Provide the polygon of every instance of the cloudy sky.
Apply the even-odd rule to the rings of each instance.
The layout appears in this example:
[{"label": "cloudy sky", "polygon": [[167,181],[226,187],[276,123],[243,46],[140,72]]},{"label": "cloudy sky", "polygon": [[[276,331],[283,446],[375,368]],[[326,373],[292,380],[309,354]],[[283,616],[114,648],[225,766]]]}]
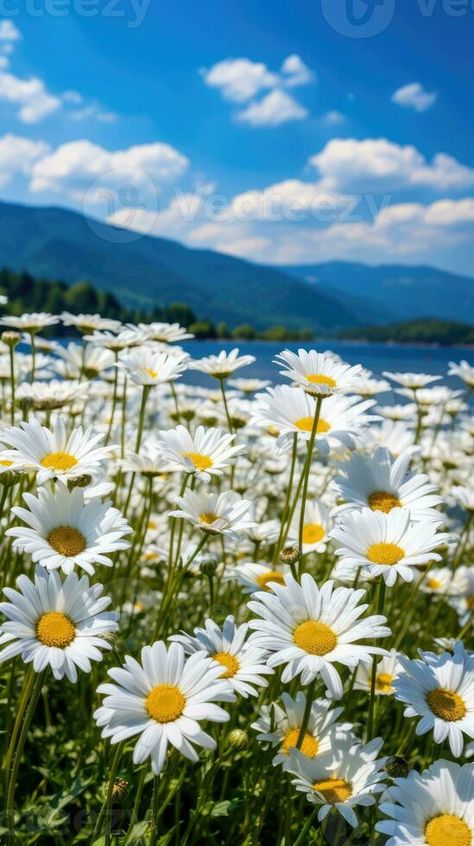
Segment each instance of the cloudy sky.
[{"label": "cloudy sky", "polygon": [[474,4],[469,0],[210,0],[173,0],[10,0],[1,4],[0,33],[0,198],[10,201],[71,207],[135,231],[158,235],[267,263],[310,263],[338,259],[385,263],[431,264],[474,276],[474,228],[473,65]]}]

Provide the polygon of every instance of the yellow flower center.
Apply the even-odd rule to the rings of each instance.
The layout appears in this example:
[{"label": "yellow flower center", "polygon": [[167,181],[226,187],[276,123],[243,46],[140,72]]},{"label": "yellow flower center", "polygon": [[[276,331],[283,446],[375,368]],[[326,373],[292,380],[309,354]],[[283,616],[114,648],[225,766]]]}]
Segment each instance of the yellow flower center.
[{"label": "yellow flower center", "polygon": [[145,708],[151,718],[160,723],[172,722],[178,719],[184,710],[186,702],[185,698],[177,686],[169,684],[161,684],[152,688],[145,700]]},{"label": "yellow flower center", "polygon": [[282,573],[275,570],[271,570],[258,576],[256,580],[259,586],[263,589],[271,590],[271,588],[267,586],[269,582],[274,582],[280,585],[285,585],[284,575]]},{"label": "yellow flower center", "polygon": [[442,814],[430,820],[426,826],[424,834],[428,846],[471,846],[472,840],[472,832],[466,822],[457,816],[449,814]]},{"label": "yellow flower center", "polygon": [[392,674],[386,673],[382,673],[376,676],[376,688],[379,693],[390,693],[392,690],[392,684],[394,677]]},{"label": "yellow flower center", "polygon": [[238,659],[233,655],[223,652],[219,652],[212,656],[214,660],[220,664],[225,668],[223,673],[221,674],[221,678],[225,678],[224,679],[233,677],[238,671],[240,666]]},{"label": "yellow flower center", "polygon": [[73,468],[78,462],[74,456],[64,452],[57,452],[53,453],[50,453],[44,456],[41,461],[41,465],[46,468],[59,471],[64,471]]},{"label": "yellow flower center", "polygon": [[0,460],[0,465],[5,466],[7,467],[12,466],[13,462],[10,460]]},{"label": "yellow flower center", "polygon": [[[319,746],[318,742],[315,737],[308,733],[305,733],[300,749],[301,753],[310,758],[314,758],[317,754]],[[297,745],[300,731],[299,729],[290,729],[286,735],[283,741],[281,749],[283,753],[287,755],[290,749],[298,746]]]},{"label": "yellow flower center", "polygon": [[298,625],[293,633],[293,640],[298,647],[313,655],[322,656],[331,652],[337,646],[337,637],[331,628],[325,624],[319,621],[309,620]]},{"label": "yellow flower center", "polygon": [[[307,417],[301,418],[295,421],[295,426],[302,431],[311,432],[313,428],[314,418],[309,416]],[[330,424],[321,417],[318,421],[316,430],[317,434],[320,434],[328,432],[330,428]]]},{"label": "yellow flower center", "polygon": [[401,506],[401,501],[393,494],[383,491],[377,491],[369,496],[368,502],[371,509],[375,511],[381,511],[385,513],[389,513],[394,508]]},{"label": "yellow flower center", "polygon": [[217,520],[219,519],[217,514],[216,514],[212,512],[206,512],[199,515],[199,517],[200,521],[209,525],[213,523]]},{"label": "yellow flower center", "polygon": [[70,618],[61,612],[52,611],[43,614],[36,623],[36,636],[41,643],[49,647],[65,648],[73,641],[76,635],[76,629]]},{"label": "yellow flower center", "polygon": [[466,707],[464,701],[459,694],[442,688],[438,688],[426,694],[426,701],[432,712],[439,718],[449,722],[454,722],[463,719],[466,713]]},{"label": "yellow flower center", "polygon": [[210,457],[199,453],[191,452],[185,452],[182,456],[189,459],[193,464],[196,469],[201,470],[206,470],[212,467],[213,463]]},{"label": "yellow flower center", "polygon": [[86,546],[86,540],[82,533],[75,528],[66,526],[62,527],[58,527],[52,530],[47,537],[48,543],[60,554],[66,556],[72,556],[77,555],[85,550]]},{"label": "yellow flower center", "polygon": [[326,533],[324,528],[320,524],[314,523],[304,525],[303,530],[302,539],[304,544],[312,544],[317,543],[323,539]]},{"label": "yellow flower center", "polygon": [[319,384],[328,386],[333,388],[337,386],[336,382],[332,377],[321,374],[310,374],[306,376],[307,381],[313,384]]},{"label": "yellow flower center", "polygon": [[433,577],[428,579],[427,584],[428,587],[433,590],[438,590],[441,588],[442,584],[440,580],[436,578]]},{"label": "yellow flower center", "polygon": [[156,379],[158,376],[158,372],[152,369],[148,368],[146,368],[145,371],[146,375],[150,378],[152,379]]},{"label": "yellow flower center", "polygon": [[375,564],[390,566],[396,564],[405,557],[405,553],[403,549],[397,545],[390,543],[375,543],[370,546],[367,552],[367,556],[368,560]]},{"label": "yellow flower center", "polygon": [[316,781],[313,785],[313,789],[321,793],[328,804],[333,804],[341,802],[344,802],[351,797],[352,793],[351,785],[343,779],[326,779],[328,780]]}]

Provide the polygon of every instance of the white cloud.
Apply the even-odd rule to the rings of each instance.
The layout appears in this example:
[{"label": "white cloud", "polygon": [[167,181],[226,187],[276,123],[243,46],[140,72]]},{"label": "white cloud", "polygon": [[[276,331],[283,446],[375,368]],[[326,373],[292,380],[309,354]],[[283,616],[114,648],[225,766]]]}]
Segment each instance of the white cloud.
[{"label": "white cloud", "polygon": [[321,119],[324,125],[330,127],[339,126],[345,123],[346,119],[345,115],[340,112],[336,110],[326,112]]},{"label": "white cloud", "polygon": [[10,19],[3,19],[0,23],[0,42],[15,42],[21,39],[21,34],[19,30],[15,25]]},{"label": "white cloud", "polygon": [[406,85],[396,90],[392,96],[392,102],[406,108],[411,108],[418,112],[424,112],[433,106],[437,99],[437,93],[426,91],[421,83],[415,82]]},{"label": "white cloud", "polygon": [[27,79],[22,79],[8,72],[0,72],[0,100],[15,104],[18,108],[17,116],[24,123],[30,124],[39,122],[48,115],[58,110],[61,105],[61,100],[48,92],[43,81],[37,77],[31,77]]},{"label": "white cloud", "polygon": [[0,185],[3,186],[10,182],[15,175],[20,174],[27,175],[31,173],[33,165],[36,161],[45,156],[49,151],[49,145],[42,141],[35,141],[19,136],[12,134],[7,134],[0,138]]},{"label": "white cloud", "polygon": [[[315,80],[314,73],[297,54],[291,54],[283,61],[280,72],[273,72],[263,62],[254,62],[245,58],[222,60],[209,69],[202,69],[201,73],[205,82],[208,86],[217,88],[225,99],[235,103],[249,104],[236,115],[237,120],[252,127],[277,126],[285,122],[304,119],[308,114],[308,110],[298,103],[291,94],[287,93],[284,89],[306,85]],[[266,94],[259,99],[253,99],[267,90]]]},{"label": "white cloud", "polygon": [[96,120],[102,123],[114,123],[118,117],[115,113],[103,109],[97,104],[91,104],[79,109],[69,112],[69,115],[72,121],[79,122],[89,120]]},{"label": "white cloud", "polygon": [[82,201],[86,192],[89,203],[94,201],[94,185],[97,186],[97,203],[103,189],[109,187],[115,191],[130,185],[140,191],[158,191],[161,182],[169,182],[179,177],[187,170],[189,163],[187,158],[168,144],[158,142],[150,144],[136,145],[123,150],[111,151],[86,139],[62,144],[53,152],[36,163],[33,169],[31,188],[32,192],[63,192],[78,201]]},{"label": "white cloud", "polygon": [[201,71],[204,81],[208,86],[218,88],[221,92],[223,97],[233,102],[241,103],[250,99],[263,90],[270,88],[278,84],[279,78],[277,74],[271,72],[264,63],[251,61],[245,58],[232,59],[228,58],[217,63],[209,69],[205,69]]},{"label": "white cloud", "polygon": [[281,69],[281,74],[285,77],[284,82],[288,87],[295,87],[308,84],[314,81],[315,76],[313,71],[306,65],[299,55],[293,54],[287,57],[282,64]]},{"label": "white cloud", "polygon": [[358,140],[354,139],[332,139],[321,152],[310,158],[310,163],[317,169],[321,187],[333,191],[343,191],[401,190],[412,187],[427,187],[435,190],[466,189],[474,184],[474,169],[465,166],[449,155],[442,153],[437,154],[430,164],[425,158],[413,145],[402,146],[382,138]]},{"label": "white cloud", "polygon": [[247,124],[253,127],[274,127],[290,121],[300,120],[307,117],[308,113],[307,109],[302,106],[290,95],[280,89],[275,89],[267,94],[263,99],[251,103],[243,110],[238,115],[239,122]]}]

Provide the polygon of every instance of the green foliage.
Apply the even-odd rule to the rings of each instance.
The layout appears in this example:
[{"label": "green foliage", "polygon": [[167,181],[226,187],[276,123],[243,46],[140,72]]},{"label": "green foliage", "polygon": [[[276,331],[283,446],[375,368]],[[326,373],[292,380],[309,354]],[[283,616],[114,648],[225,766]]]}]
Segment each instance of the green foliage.
[{"label": "green foliage", "polygon": [[474,344],[474,327],[467,324],[433,319],[422,319],[405,322],[395,323],[383,326],[356,328],[346,330],[339,336],[348,339],[360,339],[369,341],[382,342],[390,341],[402,343],[434,343],[447,346],[457,344]]}]

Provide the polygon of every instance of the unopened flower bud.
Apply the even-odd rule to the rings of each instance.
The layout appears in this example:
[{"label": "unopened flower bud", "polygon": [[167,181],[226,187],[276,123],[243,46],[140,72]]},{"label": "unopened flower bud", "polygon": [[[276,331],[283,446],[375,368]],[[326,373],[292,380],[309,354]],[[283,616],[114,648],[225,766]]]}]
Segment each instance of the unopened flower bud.
[{"label": "unopened flower bud", "polygon": [[89,487],[87,486],[91,484],[92,479],[90,475],[85,474],[80,476],[68,480],[68,485],[69,491],[76,487],[83,488]]},{"label": "unopened flower bud", "polygon": [[8,346],[14,349],[20,341],[21,337],[19,333],[14,331],[6,331],[1,334],[1,341]]},{"label": "unopened flower bud", "polygon": [[20,479],[20,474],[12,470],[8,470],[0,473],[0,486],[11,487],[17,483]]},{"label": "unopened flower bud", "polygon": [[240,729],[234,729],[229,733],[228,738],[228,742],[230,746],[237,749],[241,749],[245,748],[248,744],[249,740],[248,734],[244,731]]},{"label": "unopened flower bud", "polygon": [[296,564],[301,558],[301,554],[297,546],[291,546],[285,548],[280,552],[279,559],[281,564],[287,566],[292,566]]},{"label": "unopened flower bud", "polygon": [[200,566],[200,571],[203,575],[208,576],[214,576],[217,569],[218,564],[216,559],[209,558],[202,562]]},{"label": "unopened flower bud", "polygon": [[388,775],[392,778],[407,778],[409,771],[409,765],[407,761],[403,758],[398,756],[393,756],[388,758],[385,764],[385,769]]}]

